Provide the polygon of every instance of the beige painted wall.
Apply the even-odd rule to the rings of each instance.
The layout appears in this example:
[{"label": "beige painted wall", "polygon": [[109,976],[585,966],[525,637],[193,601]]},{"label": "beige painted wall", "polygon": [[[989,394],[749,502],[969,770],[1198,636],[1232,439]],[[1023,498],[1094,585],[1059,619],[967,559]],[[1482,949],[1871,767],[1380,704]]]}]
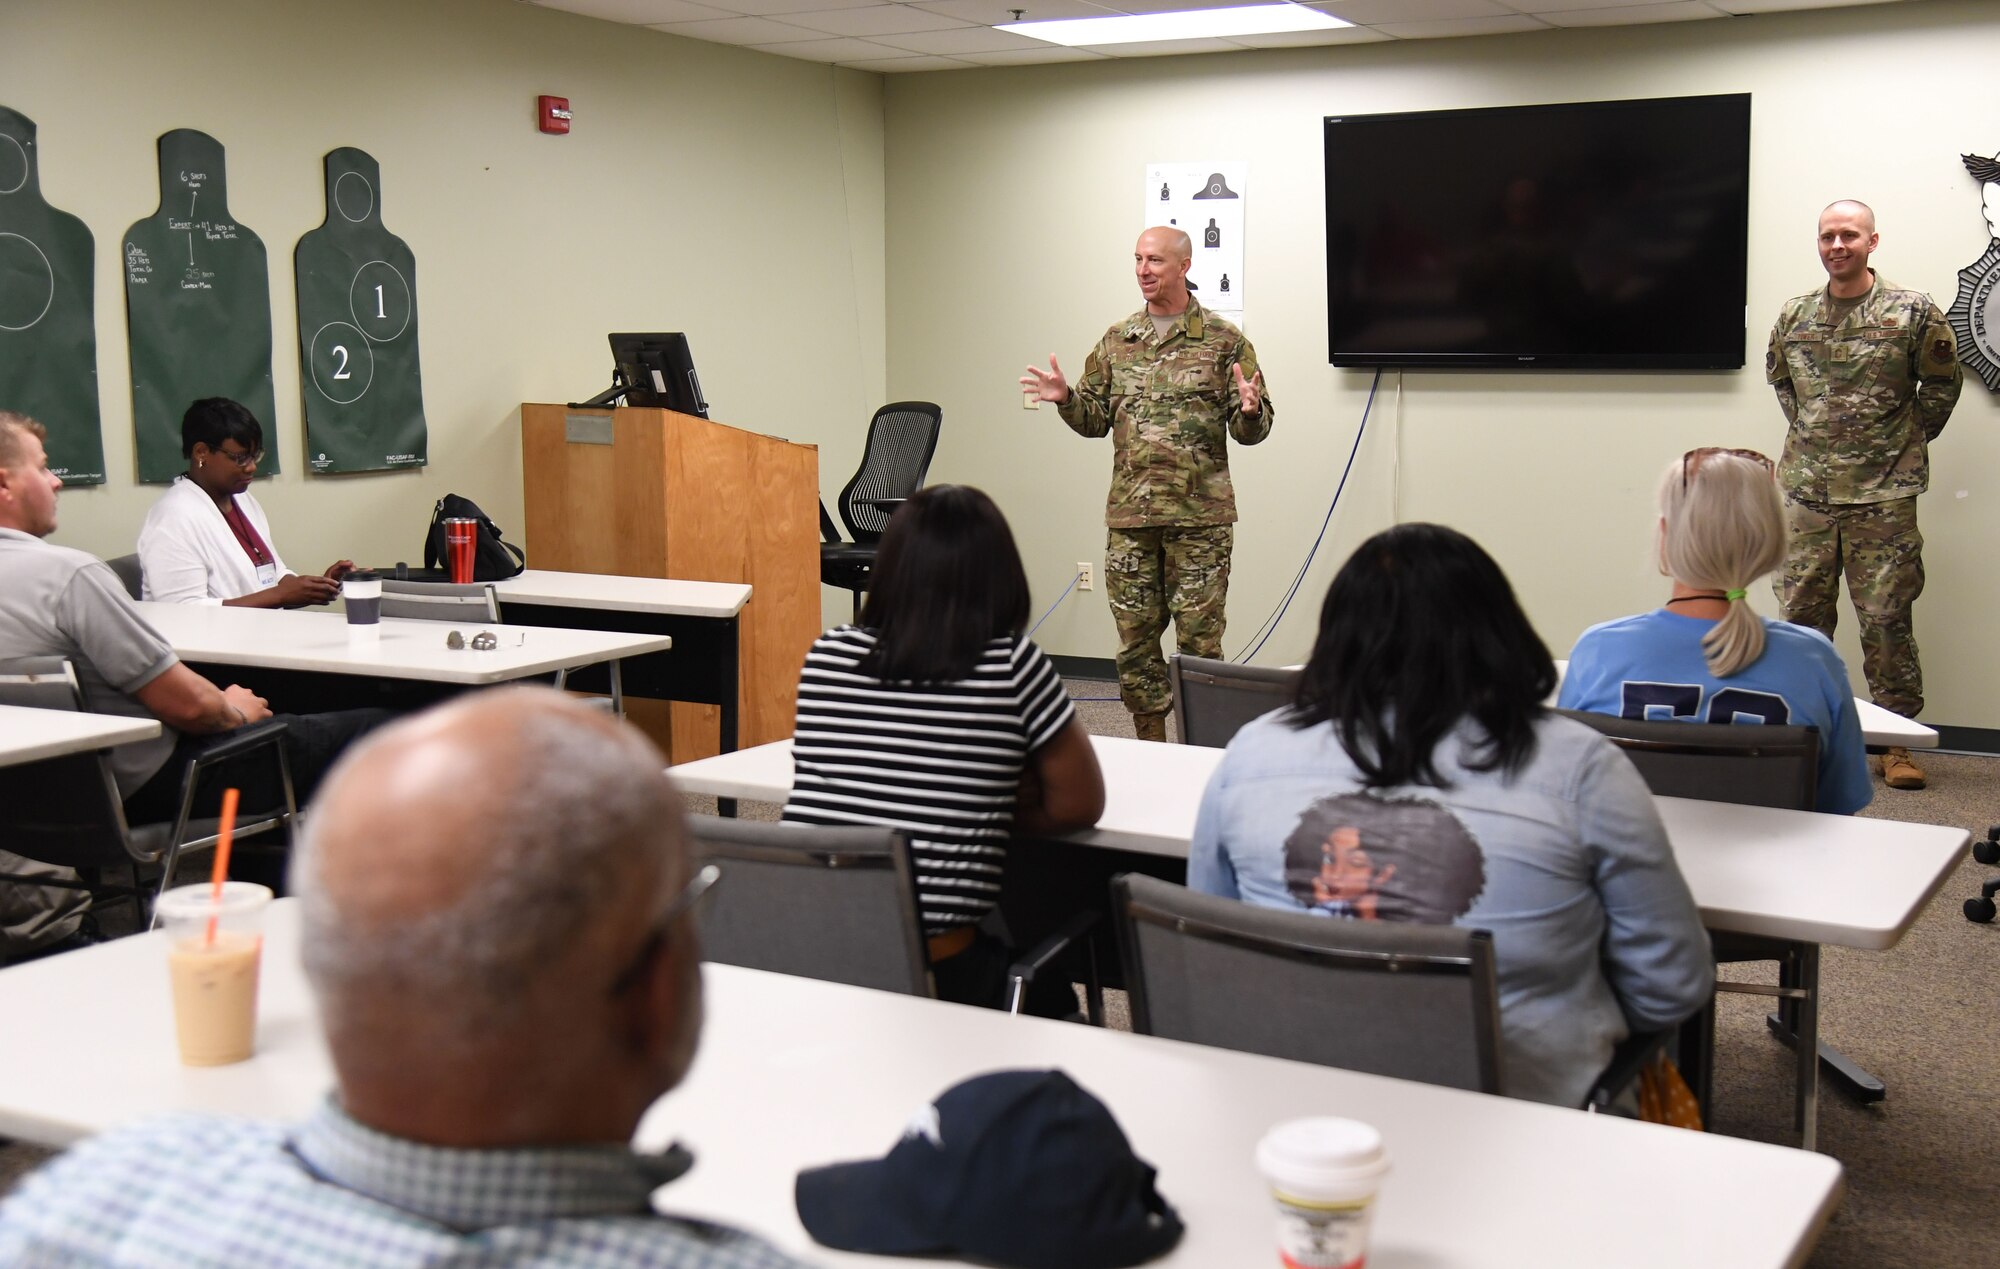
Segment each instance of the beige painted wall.
[{"label": "beige painted wall", "polygon": [[[1779,448],[1783,421],[1760,372],[1765,339],[1780,302],[1823,281],[1812,240],[1817,210],[1836,197],[1864,197],[1879,210],[1882,273],[1950,305],[1958,271],[1986,247],[1977,191],[1957,155],[2000,147],[1993,61],[2000,48],[2000,7],[1975,0],[1944,1],[1607,30],[888,77],[889,382],[894,393],[940,400],[947,423],[932,478],[981,484],[1010,512],[1041,607],[1055,599],[1080,559],[1101,560],[1109,444],[1075,438],[1050,410],[1024,413],[1014,384],[1024,362],[1056,352],[1073,373],[1105,326],[1139,306],[1128,263],[1148,161],[1247,159],[1250,171],[1246,270],[1254,288],[1247,322],[1280,409],[1272,438],[1233,459],[1241,510],[1226,648],[1233,656],[1276,605],[1318,530],[1360,420],[1371,377],[1326,365],[1321,118],[1331,114],[1744,91],[1754,94],[1748,368],[1721,374],[1387,374],[1327,542],[1283,626],[1257,659],[1273,665],[1304,657],[1327,579],[1358,541],[1399,518],[1442,520],[1470,532],[1498,556],[1558,656],[1590,622],[1657,604],[1663,583],[1650,571],[1651,487],[1665,462],[1699,443]],[[1917,612],[1935,722],[2000,727],[2000,682],[1988,674],[2000,586],[1992,561],[2000,545],[2000,403],[1972,381],[1934,455],[1933,491],[1921,503],[1931,585]],[[1066,602],[1039,635],[1054,652],[1108,657],[1116,646],[1100,592]],[[1859,656],[1849,627],[1841,642],[1851,665]]]},{"label": "beige painted wall", "polygon": [[[0,100],[38,123],[44,196],[85,220],[95,237],[100,384],[109,484],[63,495],[58,541],[108,555],[129,551],[155,489],[134,484],[125,313],[117,250],[126,228],[157,206],[156,136],[175,126],[206,130],[226,146],[232,213],[262,237],[271,266],[276,400],[287,471],[258,490],[288,561],[316,568],[341,555],[377,562],[416,558],[431,504],[444,491],[471,496],[518,536],[522,526],[518,403],[584,398],[609,383],[608,330],[687,329],[716,419],[823,445],[827,485],[836,492],[858,457],[860,423],[884,396],[884,167],[880,77],[622,27],[503,0],[348,0],[331,7],[298,0],[206,0],[198,6],[100,0],[8,0],[0,6]],[[421,472],[321,478],[304,475],[292,250],[323,218],[322,155],[338,145],[360,146],[381,162],[385,223],[414,250],[431,465]],[[576,117],[571,136],[543,137],[533,126],[536,95],[568,95]]]}]

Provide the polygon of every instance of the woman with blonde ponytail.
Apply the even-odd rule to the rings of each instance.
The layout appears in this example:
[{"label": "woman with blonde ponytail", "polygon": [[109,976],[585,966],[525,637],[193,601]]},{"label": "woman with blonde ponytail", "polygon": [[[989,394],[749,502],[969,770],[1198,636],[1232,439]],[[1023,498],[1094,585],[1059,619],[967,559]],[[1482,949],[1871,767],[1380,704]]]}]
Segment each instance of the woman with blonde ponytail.
[{"label": "woman with blonde ponytail", "polygon": [[1844,666],[1829,640],[1815,630],[1757,616],[1746,600],[1749,588],[1784,558],[1785,528],[1771,460],[1755,451],[1709,447],[1690,451],[1669,465],[1659,481],[1658,559],[1661,572],[1672,581],[1671,594],[1660,609],[1592,627],[1574,647],[1558,700],[1561,707],[1638,719],[1815,726],[1821,735],[1818,810],[1852,814],[1873,798],[1858,716]]}]

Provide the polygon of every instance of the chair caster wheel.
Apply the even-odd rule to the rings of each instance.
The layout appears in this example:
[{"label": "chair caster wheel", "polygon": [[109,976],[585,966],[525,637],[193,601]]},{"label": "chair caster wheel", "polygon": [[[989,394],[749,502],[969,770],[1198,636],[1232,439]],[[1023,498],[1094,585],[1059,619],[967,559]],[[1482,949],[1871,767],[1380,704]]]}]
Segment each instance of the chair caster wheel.
[{"label": "chair caster wheel", "polygon": [[1992,865],[2000,862],[2000,842],[1990,839],[1974,841],[1971,852],[1974,859],[1981,864]]},{"label": "chair caster wheel", "polygon": [[1990,923],[1996,918],[1996,902],[1990,898],[1967,899],[1963,906],[1964,914],[1968,920],[1979,923]]}]

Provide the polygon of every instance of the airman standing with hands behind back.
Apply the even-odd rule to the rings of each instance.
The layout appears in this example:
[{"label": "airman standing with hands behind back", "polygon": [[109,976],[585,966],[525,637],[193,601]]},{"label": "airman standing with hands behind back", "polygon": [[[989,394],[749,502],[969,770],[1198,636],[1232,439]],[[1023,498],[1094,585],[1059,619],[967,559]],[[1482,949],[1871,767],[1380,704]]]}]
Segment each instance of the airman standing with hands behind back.
[{"label": "airman standing with hands behind back", "polygon": [[[1834,635],[1839,579],[1844,571],[1858,620],[1865,676],[1876,705],[1913,719],[1925,705],[1911,610],[1925,583],[1915,501],[1928,485],[1928,444],[1941,433],[1957,400],[1962,380],[1952,329],[1930,297],[1880,278],[1868,263],[1880,240],[1871,208],[1847,199],[1827,206],[1818,220],[1818,248],[1828,285],[1786,302],[1771,333],[1766,375],[1790,424],[1778,472],[1785,505],[1788,546],[1775,586],[1785,620]],[[1883,780],[1893,788],[1922,788],[1926,778],[1905,749],[1893,748],[1883,757]]]},{"label": "airman standing with hands behind back", "polygon": [[1190,293],[1191,240],[1177,228],[1153,227],[1141,234],[1134,251],[1135,272],[1146,307],[1109,329],[1088,357],[1082,378],[1072,386],[1052,354],[1046,371],[1030,365],[1020,381],[1029,396],[1056,404],[1065,424],[1087,439],[1111,435],[1115,451],[1107,514],[1106,593],[1121,639],[1117,662],[1122,697],[1141,739],[1163,740],[1172,695],[1159,642],[1171,615],[1182,654],[1220,659],[1236,509],[1226,450],[1229,439],[1251,446],[1269,435],[1274,410],[1250,343],[1236,327],[1205,311]]}]

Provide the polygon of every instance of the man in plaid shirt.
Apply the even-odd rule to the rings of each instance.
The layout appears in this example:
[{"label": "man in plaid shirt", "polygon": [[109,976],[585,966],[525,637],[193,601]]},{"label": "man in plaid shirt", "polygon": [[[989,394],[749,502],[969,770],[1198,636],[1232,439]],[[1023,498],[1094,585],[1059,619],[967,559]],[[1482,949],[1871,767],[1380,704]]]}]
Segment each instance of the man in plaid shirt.
[{"label": "man in plaid shirt", "polygon": [[688,909],[715,874],[691,875],[681,813],[656,751],[635,732],[546,689],[482,692],[384,730],[349,754],[325,785],[293,864],[305,966],[318,998],[339,1089],[301,1126],[180,1115],[106,1133],[60,1156],[0,1205],[0,1265],[377,1266],[452,1264],[792,1269],[793,1259],[744,1232],[654,1212],[651,1193],[690,1166],[685,1151],[643,1155],[628,1144],[643,1112],[685,1076],[701,1029],[699,958]]}]

